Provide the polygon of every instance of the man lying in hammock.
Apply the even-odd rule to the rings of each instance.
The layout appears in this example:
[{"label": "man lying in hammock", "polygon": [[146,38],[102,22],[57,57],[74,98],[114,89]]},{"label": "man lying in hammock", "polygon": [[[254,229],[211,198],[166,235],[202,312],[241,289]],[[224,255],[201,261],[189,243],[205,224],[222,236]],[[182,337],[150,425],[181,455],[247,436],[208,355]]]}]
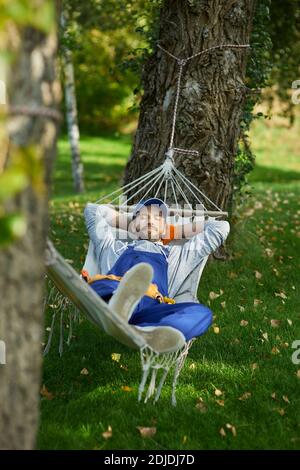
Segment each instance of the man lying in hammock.
[{"label": "man lying in hammock", "polygon": [[[110,301],[117,289],[121,278],[134,266],[139,263],[149,263],[153,269],[153,276],[152,283],[145,295],[136,302],[128,322],[141,327],[152,326],[170,326],[181,331],[187,340],[205,334],[212,322],[212,312],[208,307],[197,302],[182,302],[176,303],[170,297],[169,284],[172,279],[172,291],[176,293],[187,277],[201,262],[204,258],[217,249],[227,238],[229,231],[229,222],[211,219],[198,225],[198,233],[192,232],[191,224],[183,225],[183,237],[188,238],[183,244],[174,242],[168,243],[170,239],[182,238],[179,230],[174,226],[167,240],[163,238],[168,229],[167,220],[169,208],[161,199],[151,198],[138,204],[133,211],[130,230],[136,238],[130,243],[115,238],[115,232],[111,226],[121,226],[121,216],[115,210],[107,206],[88,203],[84,212],[87,227],[90,238],[93,243],[97,260],[99,266],[105,267],[104,272],[91,277],[85,271],[83,274],[90,285],[106,302]],[[128,286],[128,297],[132,287]]]}]

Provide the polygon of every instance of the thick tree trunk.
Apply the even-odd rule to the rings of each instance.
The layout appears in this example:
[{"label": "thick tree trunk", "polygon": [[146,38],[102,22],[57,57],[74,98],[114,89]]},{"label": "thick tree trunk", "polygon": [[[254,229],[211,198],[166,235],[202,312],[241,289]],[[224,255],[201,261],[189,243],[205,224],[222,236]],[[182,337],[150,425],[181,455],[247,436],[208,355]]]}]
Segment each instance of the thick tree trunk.
[{"label": "thick tree trunk", "polygon": [[57,44],[56,33],[46,34],[32,27],[25,27],[19,31],[15,27],[14,36],[14,51],[17,44],[16,59],[9,74],[8,83],[9,104],[13,114],[8,121],[8,132],[9,146],[5,166],[9,166],[17,155],[21,160],[21,164],[30,178],[30,183],[25,191],[9,201],[8,210],[18,210],[26,216],[27,228],[24,236],[0,251],[0,339],[6,343],[6,365],[0,366],[0,449],[34,449],[38,423],[39,405],[40,375],[42,358],[41,347],[43,324],[44,269],[44,251],[48,225],[47,210],[49,179],[52,161],[55,155],[57,128],[54,110],[52,118],[47,117],[47,108],[54,109],[59,99],[59,85],[56,79],[55,58]]},{"label": "thick tree trunk", "polygon": [[[176,166],[196,185],[220,207],[225,211],[232,192],[232,182],[234,158],[240,133],[240,119],[248,89],[244,84],[247,55],[247,49],[228,49],[216,50],[191,60],[184,66],[182,78],[175,135],[174,146],[199,151],[199,157],[176,154],[175,159]],[[211,47],[223,44],[249,44],[255,0],[215,0],[211,1],[197,0],[189,2],[185,0],[167,0],[161,11],[159,41],[162,46],[177,57],[185,58]],[[157,47],[145,65],[143,73],[144,94],[142,100],[139,121],[132,152],[125,174],[125,184],[159,165],[162,161],[169,146],[176,89],[179,68],[177,62]],[[183,200],[178,193],[178,200]]]},{"label": "thick tree trunk", "polygon": [[[73,182],[75,191],[79,193],[84,191],[83,166],[81,159],[79,143],[79,136],[80,138],[77,113],[77,108],[74,73],[74,69],[71,50],[64,44],[62,47],[62,58],[64,73],[64,86],[66,109],[66,113],[68,129],[68,134],[71,152]],[[63,11],[61,14],[61,21],[62,33],[64,34],[66,27],[66,16]]]}]

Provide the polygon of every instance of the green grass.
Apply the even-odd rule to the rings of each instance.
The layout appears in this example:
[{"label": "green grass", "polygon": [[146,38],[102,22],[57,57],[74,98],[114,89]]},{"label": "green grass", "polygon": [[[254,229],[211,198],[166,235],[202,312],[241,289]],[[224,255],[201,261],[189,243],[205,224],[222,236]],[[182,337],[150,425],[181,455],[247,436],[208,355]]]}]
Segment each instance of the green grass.
[{"label": "green grass", "polygon": [[[140,375],[139,355],[98,330],[85,320],[75,326],[73,340],[60,359],[58,352],[58,326],[56,326],[52,349],[45,360],[43,382],[54,398],[41,397],[41,422],[37,447],[44,449],[300,449],[300,378],[296,376],[300,366],[292,363],[292,342],[300,338],[299,274],[300,226],[300,171],[297,127],[290,130],[266,127],[264,123],[257,123],[252,132],[252,140],[258,163],[250,178],[253,194],[240,211],[240,219],[232,229],[227,245],[232,254],[230,261],[209,263],[205,270],[199,291],[200,302],[211,305],[214,315],[214,328],[194,343],[180,377],[177,394],[178,404],[174,409],[170,402],[170,380],[164,389],[159,404],[137,404],[137,391]],[[96,138],[84,137],[81,146],[85,168],[86,194],[79,196],[73,194],[68,146],[65,139],[61,139],[55,173],[53,198],[51,204],[52,238],[58,248],[77,270],[81,268],[88,242],[82,217],[82,211],[86,201],[96,199],[115,188],[121,179],[123,168],[130,151],[130,141],[126,138]],[[136,426],[155,426],[158,430],[153,438],[142,439]],[[112,426],[112,437],[106,440],[101,436],[108,426]],[[112,361],[112,352],[121,354],[120,362]],[[224,292],[214,300],[210,300],[209,292],[219,293]],[[272,327],[271,320],[279,320],[277,328]],[[226,425],[235,426],[236,437]],[[83,368],[88,369],[89,375],[80,375]],[[203,402],[202,410],[196,406],[200,398]],[[220,428],[225,430],[227,436],[221,437]],[[216,397],[215,390],[220,390],[223,394]],[[47,324],[51,321],[48,311]]]}]

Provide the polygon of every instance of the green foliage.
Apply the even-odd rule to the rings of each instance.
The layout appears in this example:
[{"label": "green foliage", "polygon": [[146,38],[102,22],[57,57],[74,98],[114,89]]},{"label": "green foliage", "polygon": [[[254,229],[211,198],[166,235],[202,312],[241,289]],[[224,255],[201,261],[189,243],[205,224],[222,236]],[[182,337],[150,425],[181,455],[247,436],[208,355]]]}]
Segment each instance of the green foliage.
[{"label": "green foliage", "polygon": [[270,88],[264,96],[269,102],[270,111],[276,97],[280,99],[282,106],[281,114],[285,117],[289,118],[291,125],[294,121],[296,108],[291,99],[291,93],[292,83],[296,80],[300,78],[299,69],[300,45],[300,0],[286,0],[283,2],[272,2],[272,6],[270,14],[271,18],[268,27],[273,44],[272,55],[273,66],[271,76],[271,81],[275,89]]},{"label": "green foliage", "polygon": [[7,21],[11,21],[20,27],[31,26],[46,33],[50,32],[54,26],[55,14],[55,2],[50,0],[41,2],[36,0],[18,0],[14,1],[8,0],[0,0],[0,7],[1,11],[0,20],[0,26],[3,27]]},{"label": "green foliage", "polygon": [[248,58],[246,74],[246,85],[250,92],[247,97],[243,111],[242,118],[240,123],[241,131],[241,137],[239,143],[234,165],[232,203],[231,212],[233,212],[235,207],[243,198],[248,196],[249,190],[247,183],[247,175],[253,170],[255,162],[255,157],[252,153],[248,135],[251,124],[254,120],[264,117],[262,113],[254,113],[254,106],[259,100],[259,94],[255,94],[255,90],[260,90],[266,87],[270,84],[270,76],[272,68],[271,54],[272,46],[271,36],[268,29],[268,25],[270,21],[270,10],[271,0],[262,0],[257,3],[254,17],[252,33],[250,40],[250,50]]},{"label": "green foliage", "polygon": [[[5,165],[1,160],[0,181],[0,248],[6,246],[18,238],[23,236],[26,230],[26,220],[23,214],[10,209],[10,201],[23,191],[30,185],[35,190],[40,192],[44,190],[43,177],[44,179],[43,165],[39,148],[33,146],[18,149],[11,145],[9,146],[9,162]],[[9,48],[9,42],[7,30],[8,25],[20,30],[25,27],[32,27],[46,34],[50,32],[55,26],[55,2],[50,0],[41,2],[34,0],[19,0],[13,2],[9,0],[0,0],[0,7],[1,11],[0,20],[0,25],[2,30],[0,34],[1,41],[0,46],[0,59],[5,69],[10,66],[15,56],[15,51]],[[5,112],[2,112],[0,121],[3,128],[0,138],[2,150],[0,157],[6,160],[7,137],[4,133],[5,125]]]}]

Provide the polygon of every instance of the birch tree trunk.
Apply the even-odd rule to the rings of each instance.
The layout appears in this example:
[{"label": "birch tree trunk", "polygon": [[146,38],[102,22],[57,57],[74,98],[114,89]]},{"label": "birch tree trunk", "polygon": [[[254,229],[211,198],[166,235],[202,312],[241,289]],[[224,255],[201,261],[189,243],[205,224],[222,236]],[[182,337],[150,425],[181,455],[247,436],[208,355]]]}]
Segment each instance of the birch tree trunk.
[{"label": "birch tree trunk", "polygon": [[[83,165],[81,161],[79,142],[80,135],[79,131],[77,111],[76,92],[75,87],[74,68],[72,58],[72,53],[66,44],[62,44],[62,58],[64,74],[64,86],[66,109],[66,114],[68,130],[68,136],[70,145],[72,162],[72,172],[74,188],[77,193],[83,192],[84,190]],[[62,36],[64,35],[66,30],[66,14],[62,10],[61,17]]]},{"label": "birch tree trunk", "polygon": [[[199,157],[179,154],[175,156],[175,166],[221,208],[226,210],[232,194],[234,158],[240,133],[240,119],[248,90],[244,83],[247,57],[246,49],[228,49],[207,53],[188,62],[183,69],[181,92],[179,100],[174,146],[199,151]],[[210,47],[223,44],[245,44],[249,43],[254,11],[255,0],[220,0],[206,1],[166,0],[161,10],[159,40],[162,46],[177,57],[184,58],[188,57]],[[141,103],[139,120],[131,156],[125,172],[125,184],[156,167],[162,162],[169,146],[176,89],[179,68],[177,62],[157,47],[145,65],[142,76],[144,92]],[[178,201],[184,202],[178,193]],[[188,197],[192,202],[194,197]]]},{"label": "birch tree trunk", "polygon": [[[55,109],[60,97],[59,84],[56,78],[55,58],[57,43],[56,32],[53,25],[50,33],[42,32],[34,27],[24,26],[19,28],[11,22],[9,36],[13,42],[8,41],[15,56],[8,78],[8,102],[11,113],[7,123],[7,133],[8,149],[4,166],[9,167],[17,158],[28,177],[29,184],[23,191],[9,201],[6,210],[18,210],[26,216],[27,224],[25,235],[5,248],[0,249],[0,337],[6,346],[6,365],[0,365],[0,449],[33,449],[35,445],[39,414],[39,397],[42,356],[41,346],[43,326],[44,268],[44,256],[45,244],[48,228],[48,191],[50,179],[51,164],[55,156],[57,132],[57,113]],[[41,0],[38,6],[43,6]]]}]

